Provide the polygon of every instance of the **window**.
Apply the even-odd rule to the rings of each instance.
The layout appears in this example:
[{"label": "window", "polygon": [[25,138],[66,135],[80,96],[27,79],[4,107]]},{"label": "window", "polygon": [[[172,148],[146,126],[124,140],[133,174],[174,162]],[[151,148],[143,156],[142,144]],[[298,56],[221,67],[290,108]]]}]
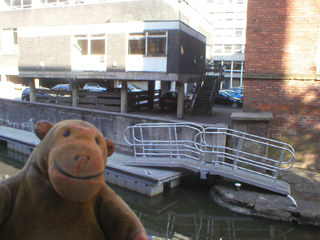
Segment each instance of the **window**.
[{"label": "window", "polygon": [[218,37],[222,37],[223,36],[222,32],[223,34],[223,28],[216,28],[215,31],[215,35],[213,36]]},{"label": "window", "polygon": [[145,53],[146,39],[144,34],[138,33],[140,34],[130,34],[129,38],[129,54],[134,55],[145,55]]},{"label": "window", "polygon": [[32,1],[30,0],[12,0],[11,3],[14,8],[31,8],[32,6]]},{"label": "window", "polygon": [[222,53],[222,44],[218,44],[214,45],[214,52],[217,53]]},{"label": "window", "polygon": [[232,53],[232,45],[230,44],[225,44],[224,49],[224,53]]},{"label": "window", "polygon": [[236,28],[235,31],[235,37],[243,37],[243,29],[241,28]]},{"label": "window", "polygon": [[2,38],[2,51],[5,52],[17,52],[18,50],[18,42],[17,29],[15,28],[5,28],[7,29],[3,29]]},{"label": "window", "polygon": [[233,70],[234,70],[237,71],[235,70],[240,71],[241,69],[241,61],[234,61],[233,64]]},{"label": "window", "polygon": [[233,37],[233,29],[231,28],[226,28],[225,31],[225,37]]},{"label": "window", "polygon": [[153,56],[162,55],[166,55],[167,37],[167,33],[165,32],[146,32],[144,33],[135,33],[129,34],[128,49],[128,54],[133,55],[149,55]]},{"label": "window", "polygon": [[235,44],[234,47],[234,52],[237,53],[243,53],[242,46],[241,44]]},{"label": "window", "polygon": [[234,13],[232,12],[226,12],[225,16],[225,20],[229,22],[232,21],[233,21],[234,17]]},{"label": "window", "polygon": [[154,32],[152,33],[148,33],[147,39],[148,49],[147,55],[165,55],[166,53],[166,33],[162,32]]},{"label": "window", "polygon": [[82,55],[105,55],[105,34],[95,34],[89,35],[83,34],[85,35],[77,35],[75,36],[77,43],[78,48]]},{"label": "window", "polygon": [[224,64],[226,68],[224,69],[228,70],[231,70],[231,61],[224,61],[223,64]]}]

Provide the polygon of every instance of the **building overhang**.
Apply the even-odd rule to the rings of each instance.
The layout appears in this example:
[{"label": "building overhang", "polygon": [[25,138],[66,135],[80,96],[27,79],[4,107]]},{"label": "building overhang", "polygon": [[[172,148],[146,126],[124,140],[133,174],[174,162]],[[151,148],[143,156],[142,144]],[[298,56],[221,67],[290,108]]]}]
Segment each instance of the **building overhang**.
[{"label": "building overhang", "polygon": [[109,80],[113,80],[144,81],[154,81],[158,80],[165,81],[175,81],[183,83],[192,83],[196,81],[200,76],[199,74],[181,74],[173,73],[151,72],[122,72],[84,71],[24,71],[19,71],[19,77],[26,78],[34,78],[45,79],[43,78],[52,79],[56,78],[71,79],[94,79]]}]

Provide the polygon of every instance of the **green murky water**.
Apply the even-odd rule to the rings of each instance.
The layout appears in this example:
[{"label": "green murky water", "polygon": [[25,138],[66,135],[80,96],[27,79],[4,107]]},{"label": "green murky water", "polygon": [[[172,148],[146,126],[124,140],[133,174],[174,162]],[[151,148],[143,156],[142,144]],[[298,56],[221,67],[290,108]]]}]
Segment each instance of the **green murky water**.
[{"label": "green murky water", "polygon": [[[320,228],[302,226],[283,222],[273,221],[241,215],[232,212],[219,206],[212,201],[208,193],[210,188],[188,183],[184,183],[178,187],[173,189],[167,189],[160,195],[153,197],[149,197],[115,186],[111,186],[131,207],[141,220],[147,231],[148,235],[160,237],[156,239],[172,239],[175,234],[185,237],[181,239],[204,240],[242,240],[244,239],[267,240],[271,239],[278,240],[316,240],[320,239]],[[24,155],[14,152],[8,150],[5,144],[0,144],[0,180],[14,174],[23,166],[28,157]]]}]

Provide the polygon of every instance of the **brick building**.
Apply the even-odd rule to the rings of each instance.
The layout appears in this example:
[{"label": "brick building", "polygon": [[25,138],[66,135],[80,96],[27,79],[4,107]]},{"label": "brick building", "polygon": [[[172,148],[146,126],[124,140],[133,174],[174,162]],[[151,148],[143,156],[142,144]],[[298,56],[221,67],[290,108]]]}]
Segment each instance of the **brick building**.
[{"label": "brick building", "polygon": [[320,2],[315,0],[308,1],[298,0],[271,0],[267,1],[255,0],[248,0],[246,47],[246,71],[244,77],[244,95],[245,93],[243,112],[260,112],[267,111],[273,114],[274,120],[270,122],[269,134],[271,138],[283,140],[293,145],[296,151],[296,166],[301,167],[320,170],[320,72],[320,41],[319,37],[320,21]]}]

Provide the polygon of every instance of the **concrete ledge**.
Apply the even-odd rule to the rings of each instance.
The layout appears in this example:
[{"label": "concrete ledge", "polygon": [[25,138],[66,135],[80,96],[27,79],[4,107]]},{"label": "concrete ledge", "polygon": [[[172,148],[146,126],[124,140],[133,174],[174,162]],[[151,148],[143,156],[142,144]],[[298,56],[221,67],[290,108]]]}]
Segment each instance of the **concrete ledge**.
[{"label": "concrete ledge", "polygon": [[231,120],[234,121],[270,121],[274,120],[274,118],[271,112],[235,112],[231,114]]}]

